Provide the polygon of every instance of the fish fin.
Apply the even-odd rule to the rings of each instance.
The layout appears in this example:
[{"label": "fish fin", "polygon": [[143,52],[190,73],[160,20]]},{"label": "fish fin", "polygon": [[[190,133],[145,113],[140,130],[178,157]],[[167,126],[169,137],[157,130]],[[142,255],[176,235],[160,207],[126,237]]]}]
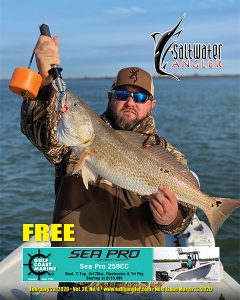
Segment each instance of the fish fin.
[{"label": "fish fin", "polygon": [[147,134],[143,134],[131,131],[121,130],[116,130],[116,132],[129,142],[130,142],[136,145],[141,148],[142,148],[144,143],[146,140],[148,136]]},{"label": "fish fin", "polygon": [[209,221],[212,231],[215,236],[217,232],[220,227],[223,223],[228,217],[234,209],[239,208],[240,208],[240,199],[235,200],[237,199],[221,198],[215,198],[214,196],[213,209],[208,210],[204,211]]},{"label": "fish fin", "polygon": [[82,171],[82,176],[85,187],[88,189],[88,183],[91,182],[96,182],[97,180],[98,175],[90,166],[85,160],[88,155],[91,155],[91,149],[87,148],[81,153],[81,155],[78,161],[74,166],[72,174],[75,174],[81,171]]},{"label": "fish fin", "polygon": [[[153,145],[153,146],[145,148],[143,148],[143,150],[153,157],[155,157],[159,162],[161,159],[161,166],[164,172],[168,173],[169,172],[176,172],[178,173],[196,187],[199,188],[199,184],[197,179],[186,166],[183,165],[171,152],[167,150],[161,145]],[[160,167],[160,162],[159,165]]]},{"label": "fish fin", "polygon": [[88,188],[88,183],[91,182],[96,182],[98,177],[98,174],[86,163],[85,163],[82,168],[82,176],[84,184],[86,188],[87,190]]},{"label": "fish fin", "polygon": [[154,157],[159,161],[160,159],[162,163],[160,167],[161,168],[162,166],[163,171],[167,172],[170,171],[174,172],[174,171],[178,172],[182,176],[190,182],[196,187],[199,188],[199,183],[195,176],[194,176],[188,168],[179,162],[176,158],[171,152],[167,150],[161,145],[153,145],[149,147],[143,147],[144,144],[149,136],[148,134],[143,134],[136,132],[120,130],[117,130],[117,133],[121,135],[123,138],[139,147],[149,155],[152,157]]},{"label": "fish fin", "polygon": [[171,152],[167,150],[161,145],[155,145],[148,147],[143,147],[144,144],[149,135],[130,131],[118,130],[117,132],[124,138],[130,142],[141,148],[144,151],[153,157],[154,157],[158,160],[160,160],[165,163],[162,166],[165,171],[176,171],[180,173],[181,175],[195,186],[199,188],[199,184],[198,181],[188,168],[182,165]]},{"label": "fish fin", "polygon": [[88,149],[84,149],[80,156],[80,157],[78,161],[74,166],[72,173],[73,174],[75,174],[82,170],[82,168],[85,162],[85,158],[86,160],[87,155],[89,155],[89,151]]},{"label": "fish fin", "polygon": [[162,33],[158,32],[154,32],[149,36],[152,36],[155,40],[155,36],[159,34],[162,35]]},{"label": "fish fin", "polygon": [[172,35],[175,36],[176,36],[178,40],[179,36],[183,30],[182,28],[181,30],[180,30]]},{"label": "fish fin", "polygon": [[164,71],[165,70],[168,63],[166,62],[163,67]]}]

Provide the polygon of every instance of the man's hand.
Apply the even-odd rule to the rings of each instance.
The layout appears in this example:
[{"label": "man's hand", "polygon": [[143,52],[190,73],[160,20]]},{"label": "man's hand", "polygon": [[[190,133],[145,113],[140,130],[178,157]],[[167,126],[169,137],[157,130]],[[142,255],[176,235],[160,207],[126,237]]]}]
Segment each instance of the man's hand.
[{"label": "man's hand", "polygon": [[51,68],[54,65],[58,65],[60,64],[60,60],[58,48],[58,38],[55,36],[53,39],[47,36],[41,35],[39,38],[35,52],[36,61],[39,72],[43,79],[42,86],[46,86],[48,84],[52,81],[52,79],[48,72]]},{"label": "man's hand", "polygon": [[160,225],[168,225],[170,224],[176,219],[178,211],[178,205],[177,198],[174,192],[168,188],[162,188],[164,189],[159,189],[159,191],[151,196],[149,204],[152,213],[156,222]]}]

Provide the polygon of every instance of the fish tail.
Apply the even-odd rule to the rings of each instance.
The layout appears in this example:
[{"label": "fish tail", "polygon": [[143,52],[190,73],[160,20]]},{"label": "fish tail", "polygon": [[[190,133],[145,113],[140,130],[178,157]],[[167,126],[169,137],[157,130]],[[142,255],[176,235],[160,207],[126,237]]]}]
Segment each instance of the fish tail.
[{"label": "fish tail", "polygon": [[213,202],[212,207],[214,209],[210,209],[206,211],[205,212],[207,217],[210,223],[211,228],[214,235],[216,235],[217,232],[219,228],[228,217],[231,213],[235,209],[240,207],[240,199],[220,198],[213,198]]}]

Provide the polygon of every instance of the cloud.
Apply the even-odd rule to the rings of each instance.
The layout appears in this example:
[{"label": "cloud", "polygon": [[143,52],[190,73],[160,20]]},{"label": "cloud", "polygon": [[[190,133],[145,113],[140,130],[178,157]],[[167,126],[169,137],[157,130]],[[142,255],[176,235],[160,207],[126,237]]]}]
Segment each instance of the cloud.
[{"label": "cloud", "polygon": [[128,8],[119,7],[115,8],[109,9],[105,11],[108,14],[130,14],[145,13],[145,10],[139,7],[132,7]]}]

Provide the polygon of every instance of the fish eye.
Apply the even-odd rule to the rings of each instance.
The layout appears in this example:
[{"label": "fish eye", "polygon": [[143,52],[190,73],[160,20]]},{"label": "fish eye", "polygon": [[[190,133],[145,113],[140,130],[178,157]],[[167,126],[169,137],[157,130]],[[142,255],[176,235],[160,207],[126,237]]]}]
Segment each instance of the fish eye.
[{"label": "fish eye", "polygon": [[73,106],[78,107],[79,107],[79,103],[78,102],[74,102]]}]

